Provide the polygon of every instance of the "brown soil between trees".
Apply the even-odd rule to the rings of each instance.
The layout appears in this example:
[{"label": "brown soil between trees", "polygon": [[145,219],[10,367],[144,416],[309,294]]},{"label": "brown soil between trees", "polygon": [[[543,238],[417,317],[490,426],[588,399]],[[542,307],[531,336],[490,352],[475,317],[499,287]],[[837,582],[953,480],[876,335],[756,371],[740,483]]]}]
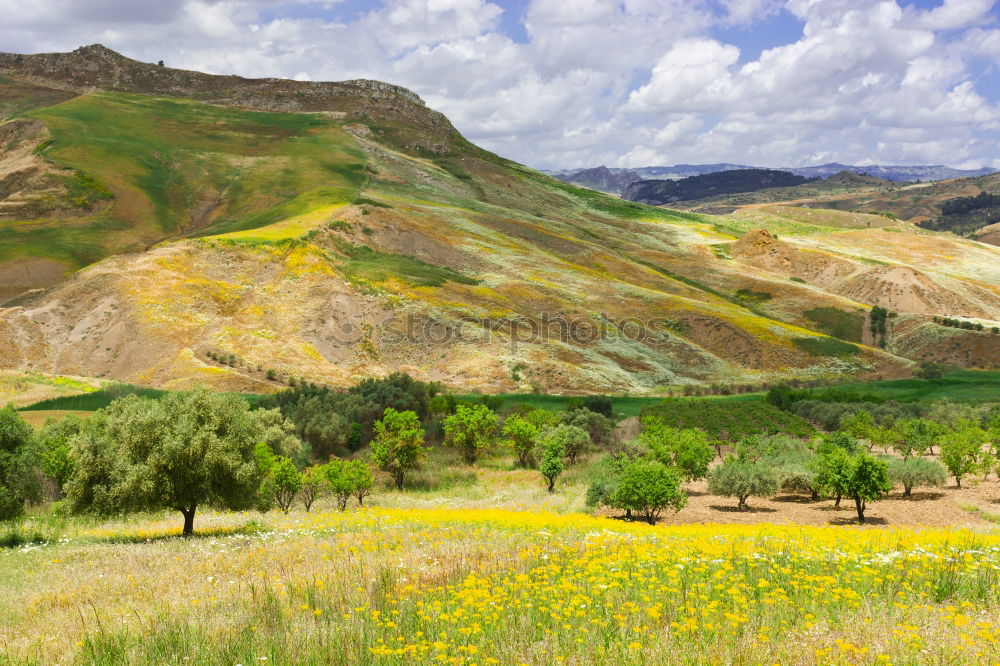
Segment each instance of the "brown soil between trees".
[{"label": "brown soil between trees", "polygon": [[[737,510],[737,499],[708,494],[706,481],[685,484],[684,488],[688,495],[688,505],[679,512],[663,514],[657,524],[668,525],[715,523],[746,524],[858,525],[853,499],[844,498],[839,509],[835,508],[833,499],[812,501],[807,493],[783,493],[771,498],[749,498],[750,510]],[[1000,516],[1000,482],[995,480],[965,479],[961,489],[956,488],[953,479],[943,488],[915,488],[911,499],[904,498],[902,488],[895,488],[886,499],[868,503],[865,526],[982,527],[994,524],[981,516],[962,508],[960,504],[972,505],[989,514]],[[605,515],[619,515],[614,511],[605,511]]]}]

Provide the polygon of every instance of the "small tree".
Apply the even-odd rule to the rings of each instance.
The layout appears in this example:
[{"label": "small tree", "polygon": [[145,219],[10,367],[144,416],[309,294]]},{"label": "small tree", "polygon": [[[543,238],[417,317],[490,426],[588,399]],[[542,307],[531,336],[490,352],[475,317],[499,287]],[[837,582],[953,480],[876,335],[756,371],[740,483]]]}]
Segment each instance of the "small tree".
[{"label": "small tree", "polygon": [[711,471],[708,478],[709,492],[715,495],[737,498],[740,511],[748,509],[747,501],[748,497],[770,497],[777,493],[779,486],[779,481],[775,472],[770,466],[760,462],[744,462],[731,455]]},{"label": "small tree", "polygon": [[977,471],[981,468],[982,445],[989,439],[987,433],[971,421],[960,421],[951,432],[946,433],[939,438],[941,460],[955,479],[957,487],[961,488],[961,479]]},{"label": "small tree", "polygon": [[425,456],[424,443],[424,432],[417,414],[413,411],[398,411],[390,407],[385,409],[382,419],[374,423],[375,438],[372,443],[372,461],[378,468],[391,474],[398,490],[402,491],[405,475],[408,471],[419,468]]},{"label": "small tree", "polygon": [[443,425],[446,443],[459,450],[468,464],[474,464],[481,452],[489,448],[492,444],[498,425],[498,417],[487,406],[480,404],[471,406],[460,405],[456,408],[456,412],[445,420]]},{"label": "small tree", "polygon": [[614,424],[612,420],[603,414],[593,411],[585,407],[564,412],[561,418],[563,424],[579,427],[589,435],[590,441],[593,445],[603,448],[608,446],[611,442],[614,430]]},{"label": "small tree", "polygon": [[566,460],[570,464],[574,464],[581,453],[585,451],[590,443],[590,438],[586,431],[576,426],[562,424],[557,426],[547,428],[542,431],[539,436],[540,440],[557,438],[561,442]]},{"label": "small tree", "polygon": [[848,484],[849,480],[851,455],[846,448],[829,444],[826,448],[822,448],[815,461],[816,468],[815,485],[819,493],[825,496],[835,498],[835,507],[839,507],[842,498],[849,490]]},{"label": "small tree", "polygon": [[30,425],[22,419],[11,404],[0,410],[0,522],[17,519],[23,514],[27,502],[36,498],[39,494],[35,476],[31,472],[32,465],[30,459],[34,442],[34,434]]},{"label": "small tree", "polygon": [[697,429],[679,429],[666,426],[659,418],[647,417],[643,422],[643,431],[639,438],[649,449],[654,458],[665,465],[676,468],[688,482],[703,478],[708,474],[708,468],[716,453],[704,431]]},{"label": "small tree", "polygon": [[893,459],[889,464],[889,472],[892,482],[901,484],[904,488],[904,497],[910,498],[913,487],[941,486],[946,482],[947,472],[945,468],[940,462],[921,457],[912,457],[903,459]]},{"label": "small tree", "polygon": [[324,494],[329,487],[322,466],[315,465],[307,468],[302,472],[302,482],[299,495],[306,511],[309,512],[315,501]]},{"label": "small tree", "polygon": [[74,415],[70,415],[60,421],[48,419],[37,436],[39,461],[43,472],[55,487],[56,498],[61,497],[66,484],[73,472],[74,462],[70,450],[70,440],[79,433],[81,428],[81,420]]},{"label": "small tree", "polygon": [[936,440],[944,431],[943,427],[932,421],[922,418],[914,418],[910,419],[899,419],[892,427],[898,431],[898,441],[897,448],[905,459],[915,453],[922,456],[929,452],[933,455],[933,447]]},{"label": "small tree", "polygon": [[887,464],[864,451],[851,458],[849,468],[847,486],[847,494],[855,500],[859,523],[864,523],[867,502],[879,500],[886,496],[892,487]]},{"label": "small tree", "polygon": [[342,511],[345,511],[349,500],[353,496],[355,489],[352,476],[347,468],[347,461],[340,459],[333,459],[324,466],[324,472],[330,489],[336,500],[338,508]]},{"label": "small tree", "polygon": [[862,410],[852,415],[842,417],[840,426],[841,430],[845,432],[856,439],[867,441],[870,449],[875,445],[874,431],[876,427],[871,414],[867,411]]},{"label": "small tree", "polygon": [[564,439],[554,434],[555,429],[549,429],[543,433],[539,441],[540,456],[539,470],[548,483],[548,491],[553,493],[556,480],[565,468],[566,447]]},{"label": "small tree", "polygon": [[654,524],[663,510],[671,507],[677,512],[686,505],[687,498],[680,488],[681,479],[676,471],[655,460],[637,459],[625,465],[610,499],[610,504],[616,508],[632,511],[645,518],[650,525]]},{"label": "small tree", "polygon": [[296,496],[302,488],[302,481],[300,473],[291,459],[284,456],[277,456],[270,468],[264,482],[268,487],[269,491],[268,495],[272,497],[277,505],[284,513],[288,513]]},{"label": "small tree", "polygon": [[175,509],[184,516],[183,535],[192,535],[196,508],[208,503],[231,509],[247,509],[255,503],[264,474],[255,455],[257,444],[262,442],[279,455],[295,456],[301,444],[291,433],[292,427],[277,410],[252,410],[242,397],[199,389],[188,393],[172,393],[158,400],[143,399],[133,395],[117,400],[87,419],[80,434],[72,439],[71,446],[76,465],[65,490],[73,510],[110,514],[134,510]]},{"label": "small tree", "polygon": [[364,460],[352,460],[345,463],[344,472],[353,490],[353,494],[358,500],[359,506],[363,506],[364,498],[370,494],[374,486],[374,474],[371,467]]},{"label": "small tree", "polygon": [[517,458],[517,466],[524,468],[530,468],[534,466],[534,451],[536,440],[540,431],[538,427],[519,414],[511,414],[505,420],[502,432],[509,440]]}]

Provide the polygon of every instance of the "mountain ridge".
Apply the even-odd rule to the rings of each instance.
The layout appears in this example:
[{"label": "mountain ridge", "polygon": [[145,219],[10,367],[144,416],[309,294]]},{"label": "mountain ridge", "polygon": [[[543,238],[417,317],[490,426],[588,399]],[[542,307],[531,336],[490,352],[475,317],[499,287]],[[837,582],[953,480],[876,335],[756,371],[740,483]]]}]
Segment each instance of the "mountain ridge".
[{"label": "mountain ridge", "polygon": [[[111,56],[92,47],[84,53],[22,57],[23,71],[4,58],[0,95],[10,137],[0,145],[0,223],[0,274],[35,275],[55,261],[67,274],[19,291],[0,311],[0,367],[109,378],[175,388],[202,383],[229,390],[272,390],[295,379],[341,385],[399,370],[460,389],[492,391],[647,392],[694,383],[758,384],[793,379],[907,375],[915,358],[959,358],[989,333],[934,326],[930,309],[947,307],[954,315],[979,316],[1000,300],[1000,255],[969,242],[916,233],[907,227],[867,228],[851,216],[830,214],[819,224],[757,213],[715,217],[645,206],[570,185],[475,147],[431,110],[393,92],[332,84],[304,110],[273,110],[300,82],[273,81],[256,98],[227,77],[187,73]],[[882,350],[864,332],[870,307],[899,302],[899,331],[906,330],[906,357],[895,354],[898,340],[891,331]],[[780,262],[734,246],[761,226],[781,233]],[[946,242],[949,262],[920,258],[920,269],[901,268]],[[895,297],[908,280],[934,298]],[[46,81],[81,87],[60,94],[40,84]],[[95,73],[110,57],[119,69]],[[175,76],[180,83],[171,97],[163,92]],[[111,90],[85,88],[104,81]],[[1000,362],[986,353],[977,362]]]}]

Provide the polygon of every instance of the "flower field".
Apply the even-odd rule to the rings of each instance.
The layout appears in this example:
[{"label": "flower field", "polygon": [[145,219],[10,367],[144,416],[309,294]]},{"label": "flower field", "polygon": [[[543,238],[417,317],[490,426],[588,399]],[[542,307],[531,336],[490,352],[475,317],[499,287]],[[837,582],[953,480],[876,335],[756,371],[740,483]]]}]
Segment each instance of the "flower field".
[{"label": "flower field", "polygon": [[272,514],[252,530],[239,527],[240,514],[209,515],[203,535],[186,540],[165,534],[162,524],[113,525],[78,531],[58,545],[0,551],[0,643],[11,662],[162,663],[449,663],[453,664],[704,663],[860,664],[995,663],[1000,660],[997,579],[1000,568],[1000,535],[967,531],[754,525],[705,525],[654,527],[586,516],[492,510],[362,509],[355,512]]}]

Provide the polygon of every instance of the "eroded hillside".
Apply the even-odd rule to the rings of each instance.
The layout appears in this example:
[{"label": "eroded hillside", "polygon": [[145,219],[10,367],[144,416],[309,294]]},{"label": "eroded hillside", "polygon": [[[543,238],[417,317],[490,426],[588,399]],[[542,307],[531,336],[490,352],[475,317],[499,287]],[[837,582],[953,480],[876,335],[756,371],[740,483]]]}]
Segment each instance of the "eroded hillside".
[{"label": "eroded hillside", "polygon": [[[997,318],[1000,252],[963,240],[948,241],[951,260],[924,274],[917,247],[899,242],[892,258],[872,256],[870,230],[786,219],[763,210],[730,218],[683,213],[633,204],[568,185],[475,148],[407,91],[373,83],[319,84],[217,77],[144,65],[91,47],[71,54],[0,58],[6,76],[23,87],[76,92],[95,86],[106,91],[22,103],[3,127],[31,137],[32,150],[5,148],[0,162],[26,164],[48,178],[79,179],[101,195],[25,219],[0,220],[0,271],[32,270],[49,261],[49,283],[7,283],[14,297],[0,313],[0,366],[179,387],[202,383],[237,390],[268,390],[296,377],[339,385],[400,369],[465,390],[646,391],[695,382],[760,383],[785,378],[907,374],[914,358],[933,357],[940,340],[905,347],[903,331],[921,328],[936,314]],[[884,350],[877,348],[868,323],[872,304],[898,311]],[[47,182],[3,196],[3,206],[42,194]],[[899,228],[895,238],[931,243],[936,236]],[[950,358],[971,345],[948,329]],[[60,273],[85,266],[65,280]]]}]

